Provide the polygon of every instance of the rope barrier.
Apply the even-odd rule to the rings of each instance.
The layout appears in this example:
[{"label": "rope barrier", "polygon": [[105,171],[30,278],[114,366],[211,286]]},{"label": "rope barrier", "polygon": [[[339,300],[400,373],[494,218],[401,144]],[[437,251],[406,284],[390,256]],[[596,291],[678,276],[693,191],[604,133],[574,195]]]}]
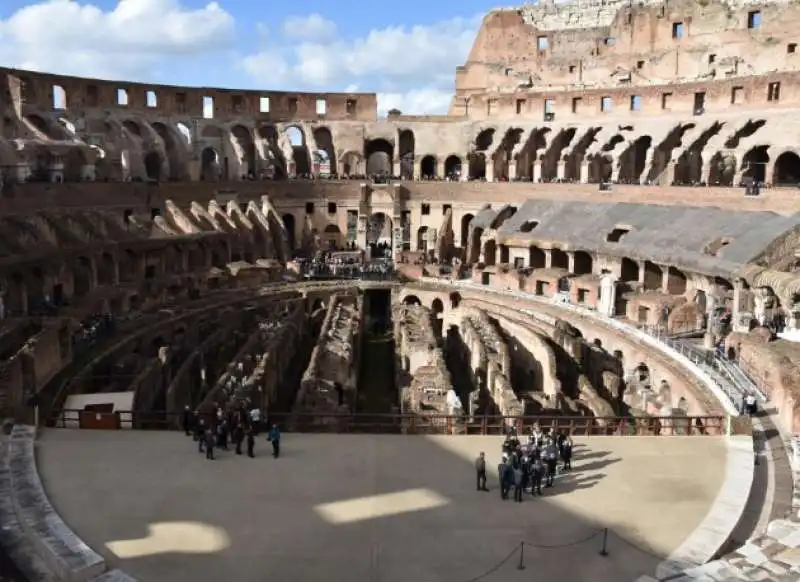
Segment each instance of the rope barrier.
[{"label": "rope barrier", "polygon": [[478,582],[497,572],[514,557],[519,555],[519,559],[516,569],[525,570],[524,553],[525,547],[542,550],[553,550],[577,546],[590,541],[602,535],[601,547],[598,554],[603,557],[609,556],[608,543],[609,532],[616,538],[627,546],[660,562],[666,558],[642,547],[621,536],[608,528],[600,528],[581,538],[570,542],[559,544],[535,544],[523,540],[506,556],[499,562],[481,574],[464,582]]}]

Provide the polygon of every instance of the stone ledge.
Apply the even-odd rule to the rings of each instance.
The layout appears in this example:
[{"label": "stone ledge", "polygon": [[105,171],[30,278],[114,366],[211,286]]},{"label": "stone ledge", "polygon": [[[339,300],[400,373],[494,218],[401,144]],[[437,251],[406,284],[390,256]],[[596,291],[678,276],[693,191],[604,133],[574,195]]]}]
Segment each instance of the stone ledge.
[{"label": "stone ledge", "polygon": [[37,469],[34,448],[35,428],[28,426],[15,426],[9,444],[9,464],[13,506],[22,530],[39,555],[54,573],[58,579],[67,582],[86,582],[104,573],[106,567],[105,560],[81,540],[64,522],[51,505],[43,488]]},{"label": "stone ledge", "polygon": [[753,485],[755,472],[752,436],[737,436],[728,438],[726,473],[721,489],[706,517],[688,538],[665,561],[658,565],[655,576],[659,579],[668,579],[678,575],[688,569],[700,566],[713,558],[729,540],[745,511],[749,495]]},{"label": "stone ledge", "polygon": [[137,582],[137,580],[124,572],[118,569],[114,569],[103,574],[93,579],[89,582]]}]

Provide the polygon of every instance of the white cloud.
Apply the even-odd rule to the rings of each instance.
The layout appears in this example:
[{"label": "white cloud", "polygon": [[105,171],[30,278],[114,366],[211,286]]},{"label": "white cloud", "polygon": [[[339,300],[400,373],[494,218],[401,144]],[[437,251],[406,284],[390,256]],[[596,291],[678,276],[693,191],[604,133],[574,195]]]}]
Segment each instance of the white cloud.
[{"label": "white cloud", "polygon": [[187,9],[177,0],[120,0],[114,10],[107,12],[92,4],[82,4],[73,0],[50,0],[21,8],[0,22],[0,62],[7,66],[86,76],[136,79],[152,76],[152,67],[171,58],[197,55],[229,46],[234,37],[234,18],[214,1],[199,9]]},{"label": "white cloud", "polygon": [[[284,48],[277,44],[266,46],[261,52],[245,57],[240,63],[244,71],[260,83],[271,79],[283,87],[301,90],[340,90],[344,87],[358,86],[365,91],[376,91],[379,95],[379,109],[382,114],[394,107],[406,114],[446,112],[454,89],[455,67],[464,63],[475,38],[481,19],[481,15],[470,18],[457,18],[425,26],[419,25],[410,27],[394,26],[373,30],[360,38],[336,38],[332,36],[326,41],[308,34],[301,43]],[[312,15],[303,21],[315,23],[306,27],[329,33],[336,30],[335,23],[320,20],[319,15]],[[283,27],[285,36],[288,23],[296,23],[297,19],[290,19]]]},{"label": "white cloud", "polygon": [[317,13],[306,16],[292,16],[287,18],[284,22],[282,26],[283,35],[287,38],[298,39],[302,39],[313,42],[325,43],[334,40],[337,34],[337,24],[326,19]]}]

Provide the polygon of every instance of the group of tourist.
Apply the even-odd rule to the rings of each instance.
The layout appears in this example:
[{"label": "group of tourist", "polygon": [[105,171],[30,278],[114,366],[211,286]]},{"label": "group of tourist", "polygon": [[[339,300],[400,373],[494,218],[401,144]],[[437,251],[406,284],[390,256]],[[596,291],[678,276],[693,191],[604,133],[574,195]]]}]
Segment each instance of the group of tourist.
[{"label": "group of tourist", "polygon": [[[515,502],[522,502],[525,493],[529,492],[532,496],[542,495],[542,483],[547,488],[552,487],[559,468],[559,459],[562,463],[561,471],[568,471],[572,469],[571,463],[573,446],[572,438],[565,432],[552,433],[542,430],[537,423],[530,431],[523,444],[518,437],[515,429],[511,429],[502,445],[502,458],[497,467],[501,498],[505,501],[513,489],[513,494]],[[481,452],[475,462],[477,481],[477,491],[489,491],[487,486],[485,453]]]},{"label": "group of tourist", "polygon": [[[260,431],[262,424],[261,412],[257,407],[249,411],[242,405],[229,407],[227,412],[220,407],[216,407],[216,415],[205,415],[196,410],[192,411],[190,407],[186,406],[183,413],[182,424],[186,436],[192,436],[198,447],[198,451],[205,454],[207,460],[213,460],[215,449],[227,451],[229,447],[229,442],[235,446],[235,454],[242,455],[242,446],[246,443],[247,456],[254,459],[255,453],[255,440]],[[271,443],[273,451],[273,457],[277,459],[280,455],[281,432],[274,423],[269,429],[267,435],[267,441]]]}]

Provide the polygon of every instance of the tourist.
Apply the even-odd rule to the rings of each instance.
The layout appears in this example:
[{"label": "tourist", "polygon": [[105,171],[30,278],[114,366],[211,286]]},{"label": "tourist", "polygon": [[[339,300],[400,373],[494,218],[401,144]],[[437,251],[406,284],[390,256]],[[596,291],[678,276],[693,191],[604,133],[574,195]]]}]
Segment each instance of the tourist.
[{"label": "tourist", "polygon": [[750,417],[754,416],[757,412],[757,402],[755,396],[752,392],[748,392],[744,399],[745,407],[747,412]]},{"label": "tourist", "polygon": [[525,485],[524,473],[521,464],[517,464],[513,469],[514,489],[514,500],[517,502],[522,502]]},{"label": "tourist", "polygon": [[246,432],[247,444],[247,454],[250,458],[254,458],[254,454],[255,438],[254,429],[253,427],[249,427]]},{"label": "tourist", "polygon": [[486,484],[486,468],[485,453],[481,451],[475,462],[475,466],[477,481],[477,491],[488,491]]},{"label": "tourist", "polygon": [[214,455],[215,435],[212,428],[208,428],[205,433],[204,437],[205,443],[204,442],[205,447],[206,457],[207,460],[214,460]]},{"label": "tourist", "polygon": [[193,428],[193,422],[192,422],[194,418],[191,409],[187,404],[184,409],[182,415],[182,425],[186,436],[190,436],[192,432]]},{"label": "tourist", "polygon": [[255,435],[257,436],[260,428],[261,418],[261,412],[259,408],[253,407],[249,413],[251,425]]},{"label": "tourist", "polygon": [[268,436],[268,441],[271,442],[273,450],[273,458],[279,458],[280,454],[280,439],[281,437],[280,432],[276,424],[273,424],[269,431]]}]

